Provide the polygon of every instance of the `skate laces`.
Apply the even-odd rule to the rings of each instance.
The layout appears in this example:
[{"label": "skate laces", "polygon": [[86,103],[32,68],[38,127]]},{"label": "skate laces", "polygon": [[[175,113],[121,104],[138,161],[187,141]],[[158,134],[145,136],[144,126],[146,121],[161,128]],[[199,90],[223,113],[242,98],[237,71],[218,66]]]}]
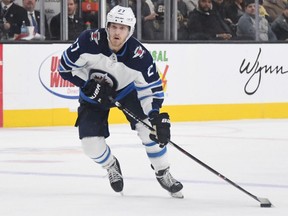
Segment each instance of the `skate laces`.
[{"label": "skate laces", "polygon": [[173,178],[168,169],[164,171],[163,175],[158,175],[156,176],[161,183],[167,187],[169,187],[169,188],[174,185],[177,181],[177,180]]},{"label": "skate laces", "polygon": [[122,179],[122,176],[119,170],[119,167],[117,166],[116,159],[115,161],[107,170],[108,173],[107,174],[109,178],[109,180],[112,184],[112,182],[116,182]]}]

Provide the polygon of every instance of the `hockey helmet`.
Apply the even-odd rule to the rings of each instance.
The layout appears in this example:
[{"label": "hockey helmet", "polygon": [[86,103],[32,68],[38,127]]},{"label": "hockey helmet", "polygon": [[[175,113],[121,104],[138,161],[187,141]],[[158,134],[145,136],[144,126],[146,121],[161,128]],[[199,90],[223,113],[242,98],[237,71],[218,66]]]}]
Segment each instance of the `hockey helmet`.
[{"label": "hockey helmet", "polygon": [[126,41],[131,37],[133,33],[135,28],[136,20],[135,16],[131,8],[129,7],[125,7],[117,5],[114,7],[113,7],[107,15],[106,26],[106,30],[108,34],[108,27],[109,23],[116,23],[126,25],[130,27],[130,31]]}]

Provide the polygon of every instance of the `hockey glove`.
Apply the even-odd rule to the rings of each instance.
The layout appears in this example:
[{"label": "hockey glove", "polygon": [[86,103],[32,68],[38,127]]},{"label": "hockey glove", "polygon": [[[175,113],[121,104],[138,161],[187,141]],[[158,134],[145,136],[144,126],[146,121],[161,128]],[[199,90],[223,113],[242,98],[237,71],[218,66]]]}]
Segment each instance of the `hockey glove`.
[{"label": "hockey glove", "polygon": [[159,113],[161,114],[156,113],[152,113],[150,116],[150,119],[149,119],[152,125],[152,126],[155,130],[156,131],[151,131],[150,136],[149,134],[150,139],[158,143],[162,149],[169,141],[170,139],[170,121],[168,113]]},{"label": "hockey glove", "polygon": [[108,105],[115,96],[116,93],[109,84],[103,81],[104,82],[99,82],[94,79],[90,79],[92,80],[88,80],[85,84],[81,89],[82,92],[89,98],[103,105]]}]

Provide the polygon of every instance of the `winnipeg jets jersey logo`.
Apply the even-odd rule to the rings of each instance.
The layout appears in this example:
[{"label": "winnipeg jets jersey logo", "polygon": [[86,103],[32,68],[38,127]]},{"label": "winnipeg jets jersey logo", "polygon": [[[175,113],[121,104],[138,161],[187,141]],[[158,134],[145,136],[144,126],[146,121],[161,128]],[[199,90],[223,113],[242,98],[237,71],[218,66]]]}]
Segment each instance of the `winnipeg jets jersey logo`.
[{"label": "winnipeg jets jersey logo", "polygon": [[143,58],[144,53],[145,55],[145,50],[142,50],[144,49],[140,46],[139,46],[135,49],[133,58],[138,58],[136,57]]},{"label": "winnipeg jets jersey logo", "polygon": [[92,41],[93,39],[95,41],[97,45],[99,45],[100,35],[100,34],[97,29],[95,32],[91,32],[90,40]]},{"label": "winnipeg jets jersey logo", "polygon": [[117,89],[118,85],[118,82],[114,76],[104,71],[97,69],[91,69],[89,73],[89,79],[93,79],[97,81],[99,83],[106,83],[110,85],[114,90]]}]

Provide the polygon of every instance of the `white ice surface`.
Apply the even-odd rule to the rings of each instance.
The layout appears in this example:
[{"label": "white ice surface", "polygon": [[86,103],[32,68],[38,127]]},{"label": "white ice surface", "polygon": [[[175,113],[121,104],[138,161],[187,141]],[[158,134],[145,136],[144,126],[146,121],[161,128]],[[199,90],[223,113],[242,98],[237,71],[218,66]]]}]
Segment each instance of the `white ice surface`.
[{"label": "white ice surface", "polygon": [[288,120],[242,120],[234,121],[176,123],[172,123],[172,141],[191,154],[240,186],[250,193],[261,198],[268,198],[274,206],[273,208],[260,208],[259,202],[242,191],[223,180],[172,146],[168,146],[172,175],[183,183],[184,187],[183,192],[185,199],[178,199],[172,198],[158,185],[143,147],[135,133],[131,130],[127,124],[110,126],[111,135],[107,140],[113,152],[120,161],[125,183],[123,197],[111,190],[105,171],[84,155],[80,146],[77,129],[72,127],[26,128],[0,128],[0,216],[98,216],[102,215],[149,216],[187,215],[206,216],[269,216],[288,216]]}]

